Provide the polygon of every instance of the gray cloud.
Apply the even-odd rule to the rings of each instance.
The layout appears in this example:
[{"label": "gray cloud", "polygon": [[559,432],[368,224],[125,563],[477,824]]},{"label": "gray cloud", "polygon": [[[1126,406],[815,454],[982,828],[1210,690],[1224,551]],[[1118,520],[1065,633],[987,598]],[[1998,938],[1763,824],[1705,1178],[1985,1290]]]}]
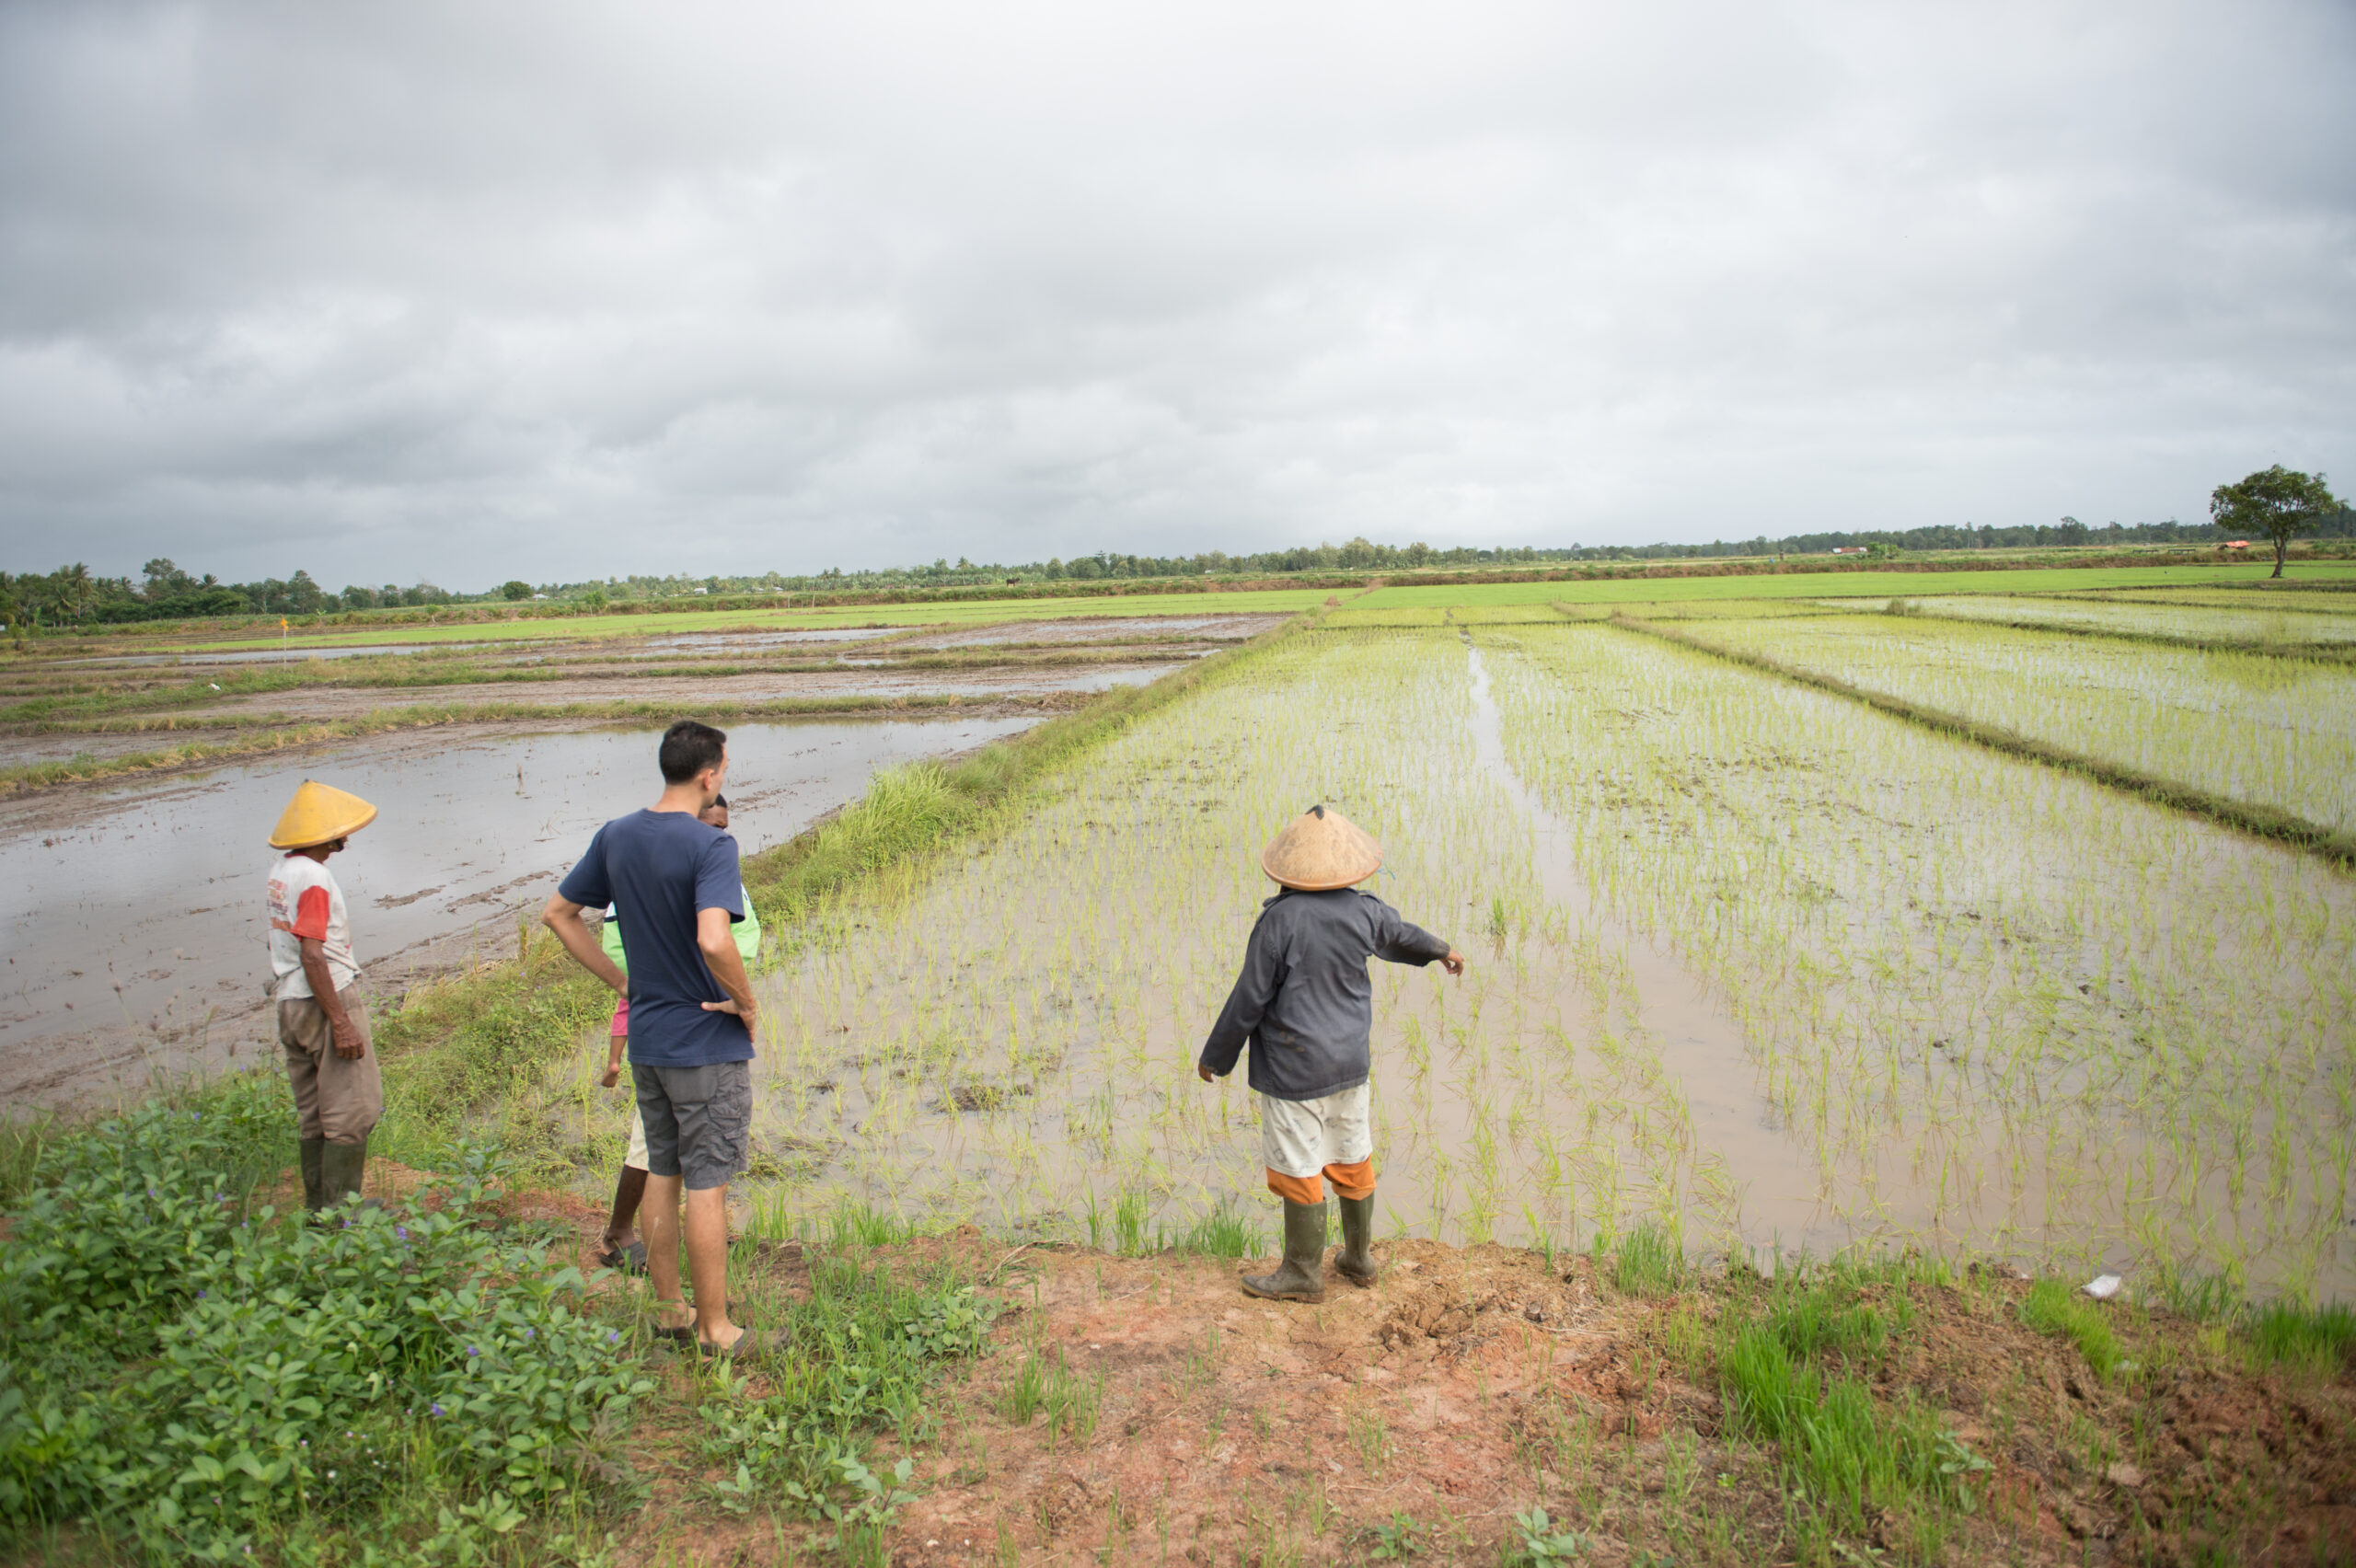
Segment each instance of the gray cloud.
[{"label": "gray cloud", "polygon": [[1595,543],[1854,526],[2200,515],[2209,486],[2276,459],[2356,479],[2355,14],[2344,6],[109,6],[26,3],[0,9],[0,550],[13,568],[75,557],[120,571],[157,552],[235,576],[306,567],[331,582],[879,564],[917,559],[1254,548],[1361,534],[1404,542]]}]

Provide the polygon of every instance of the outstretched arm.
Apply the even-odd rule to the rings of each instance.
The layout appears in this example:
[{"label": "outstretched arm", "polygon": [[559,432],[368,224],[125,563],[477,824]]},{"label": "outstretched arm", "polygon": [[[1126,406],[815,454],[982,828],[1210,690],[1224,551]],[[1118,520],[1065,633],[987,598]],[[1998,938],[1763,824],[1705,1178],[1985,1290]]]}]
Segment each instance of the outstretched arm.
[{"label": "outstretched arm", "polygon": [[1387,905],[1375,901],[1380,911],[1377,920],[1375,955],[1386,962],[1421,965],[1438,961],[1451,975],[1461,974],[1466,961],[1449,942],[1402,918]]}]

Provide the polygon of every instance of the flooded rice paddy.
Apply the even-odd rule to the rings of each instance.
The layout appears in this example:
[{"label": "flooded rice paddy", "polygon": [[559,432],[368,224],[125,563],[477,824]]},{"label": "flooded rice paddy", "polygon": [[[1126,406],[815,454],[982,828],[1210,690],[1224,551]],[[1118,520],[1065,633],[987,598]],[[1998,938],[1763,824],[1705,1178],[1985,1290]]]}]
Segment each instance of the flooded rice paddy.
[{"label": "flooded rice paddy", "polygon": [[1750,652],[2239,801],[2278,808],[2339,831],[2356,829],[2356,665],[2096,638],[2058,640],[2036,631],[1884,615],[1714,620],[1692,631],[1711,644]]},{"label": "flooded rice paddy", "polygon": [[[0,1101],[12,1105],[86,1102],[145,1081],[150,1069],[226,1064],[271,1048],[275,1032],[264,1011],[266,835],[298,780],[318,776],[379,803],[380,818],[331,863],[349,902],[366,987],[382,996],[405,975],[515,948],[517,911],[537,908],[600,822],[650,801],[661,788],[652,756],[659,731],[595,729],[522,733],[445,729],[412,732],[172,778],[52,791],[0,806],[0,920],[8,953],[0,1001]],[[784,839],[862,792],[876,767],[970,749],[1036,721],[1005,718],[943,721],[761,723],[731,727],[733,832],[747,854]]]},{"label": "flooded rice paddy", "polygon": [[[1125,1208],[1172,1232],[1221,1205],[1265,1212],[1253,1103],[1241,1077],[1204,1087],[1191,1065],[1265,895],[1255,849],[1288,815],[1324,799],[1366,823],[1392,851],[1370,889],[1474,958],[1467,977],[1375,964],[1378,1159],[1385,1229],[1456,1240],[1583,1240],[1650,1215],[1675,1220],[1689,1245],[1821,1253],[1865,1242],[2135,1269],[2181,1262],[2265,1287],[2356,1286],[2348,1192],[2356,1148],[2356,893],[2330,864],[1615,626],[1537,624],[1304,633],[1251,656],[1077,765],[1022,823],[929,878],[861,894],[823,934],[756,975],[766,999],[753,1204],[793,1214],[850,1198],[908,1213],[1079,1233]],[[544,1090],[542,1104],[572,1125],[593,1180],[619,1154],[625,1111],[594,1086],[592,1045]]]},{"label": "flooded rice paddy", "polygon": [[1923,613],[1962,618],[2225,642],[2344,647],[2356,642],[2356,605],[2348,595],[2310,595],[2311,604],[2293,604],[2247,592],[2234,595],[2212,593],[2199,599],[2152,603],[2142,598],[2111,600],[1990,595],[1927,596],[1911,601]]}]

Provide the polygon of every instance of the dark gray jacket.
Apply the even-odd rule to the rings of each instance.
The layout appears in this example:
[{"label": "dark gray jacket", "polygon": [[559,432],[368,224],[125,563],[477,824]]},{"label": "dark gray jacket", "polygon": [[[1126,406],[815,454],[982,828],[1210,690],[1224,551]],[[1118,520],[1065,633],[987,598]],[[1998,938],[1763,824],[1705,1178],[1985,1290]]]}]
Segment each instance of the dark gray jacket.
[{"label": "dark gray jacket", "polygon": [[1230,1072],[1247,1042],[1252,1048],[1248,1081],[1253,1090],[1290,1101],[1311,1100],[1363,1084],[1370,1075],[1371,985],[1366,964],[1369,957],[1421,966],[1448,954],[1450,944],[1403,920],[1394,909],[1369,894],[1345,889],[1313,893],[1287,890],[1265,903],[1251,936],[1242,974],[1202,1049],[1199,1065],[1222,1077]]}]

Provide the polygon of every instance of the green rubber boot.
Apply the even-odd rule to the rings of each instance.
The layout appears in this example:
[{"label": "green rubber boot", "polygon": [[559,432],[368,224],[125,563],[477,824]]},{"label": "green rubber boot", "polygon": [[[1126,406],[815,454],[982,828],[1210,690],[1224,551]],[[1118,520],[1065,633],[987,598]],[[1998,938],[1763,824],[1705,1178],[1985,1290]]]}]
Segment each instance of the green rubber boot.
[{"label": "green rubber boot", "polygon": [[[323,1196],[325,1208],[331,1211],[343,1209],[348,1199],[362,1191],[366,1159],[367,1139],[364,1134],[358,1144],[326,1143],[323,1149]],[[363,1207],[382,1208],[378,1200],[364,1200]]]},{"label": "green rubber boot", "polygon": [[327,1142],[322,1138],[305,1138],[300,1140],[300,1166],[304,1190],[304,1206],[306,1212],[316,1212],[322,1206],[324,1200],[324,1152]]},{"label": "green rubber boot", "polygon": [[1316,1304],[1323,1300],[1322,1260],[1326,1238],[1326,1212],[1323,1204],[1305,1205],[1284,1201],[1284,1259],[1276,1271],[1264,1276],[1243,1276],[1240,1282],[1245,1293],[1261,1298]]},{"label": "green rubber boot", "polygon": [[1336,1270],[1355,1286],[1367,1288],[1376,1285],[1380,1273],[1371,1254],[1371,1236],[1374,1220],[1374,1200],[1371,1194],[1360,1199],[1336,1198],[1340,1211],[1343,1243],[1334,1259]]}]

